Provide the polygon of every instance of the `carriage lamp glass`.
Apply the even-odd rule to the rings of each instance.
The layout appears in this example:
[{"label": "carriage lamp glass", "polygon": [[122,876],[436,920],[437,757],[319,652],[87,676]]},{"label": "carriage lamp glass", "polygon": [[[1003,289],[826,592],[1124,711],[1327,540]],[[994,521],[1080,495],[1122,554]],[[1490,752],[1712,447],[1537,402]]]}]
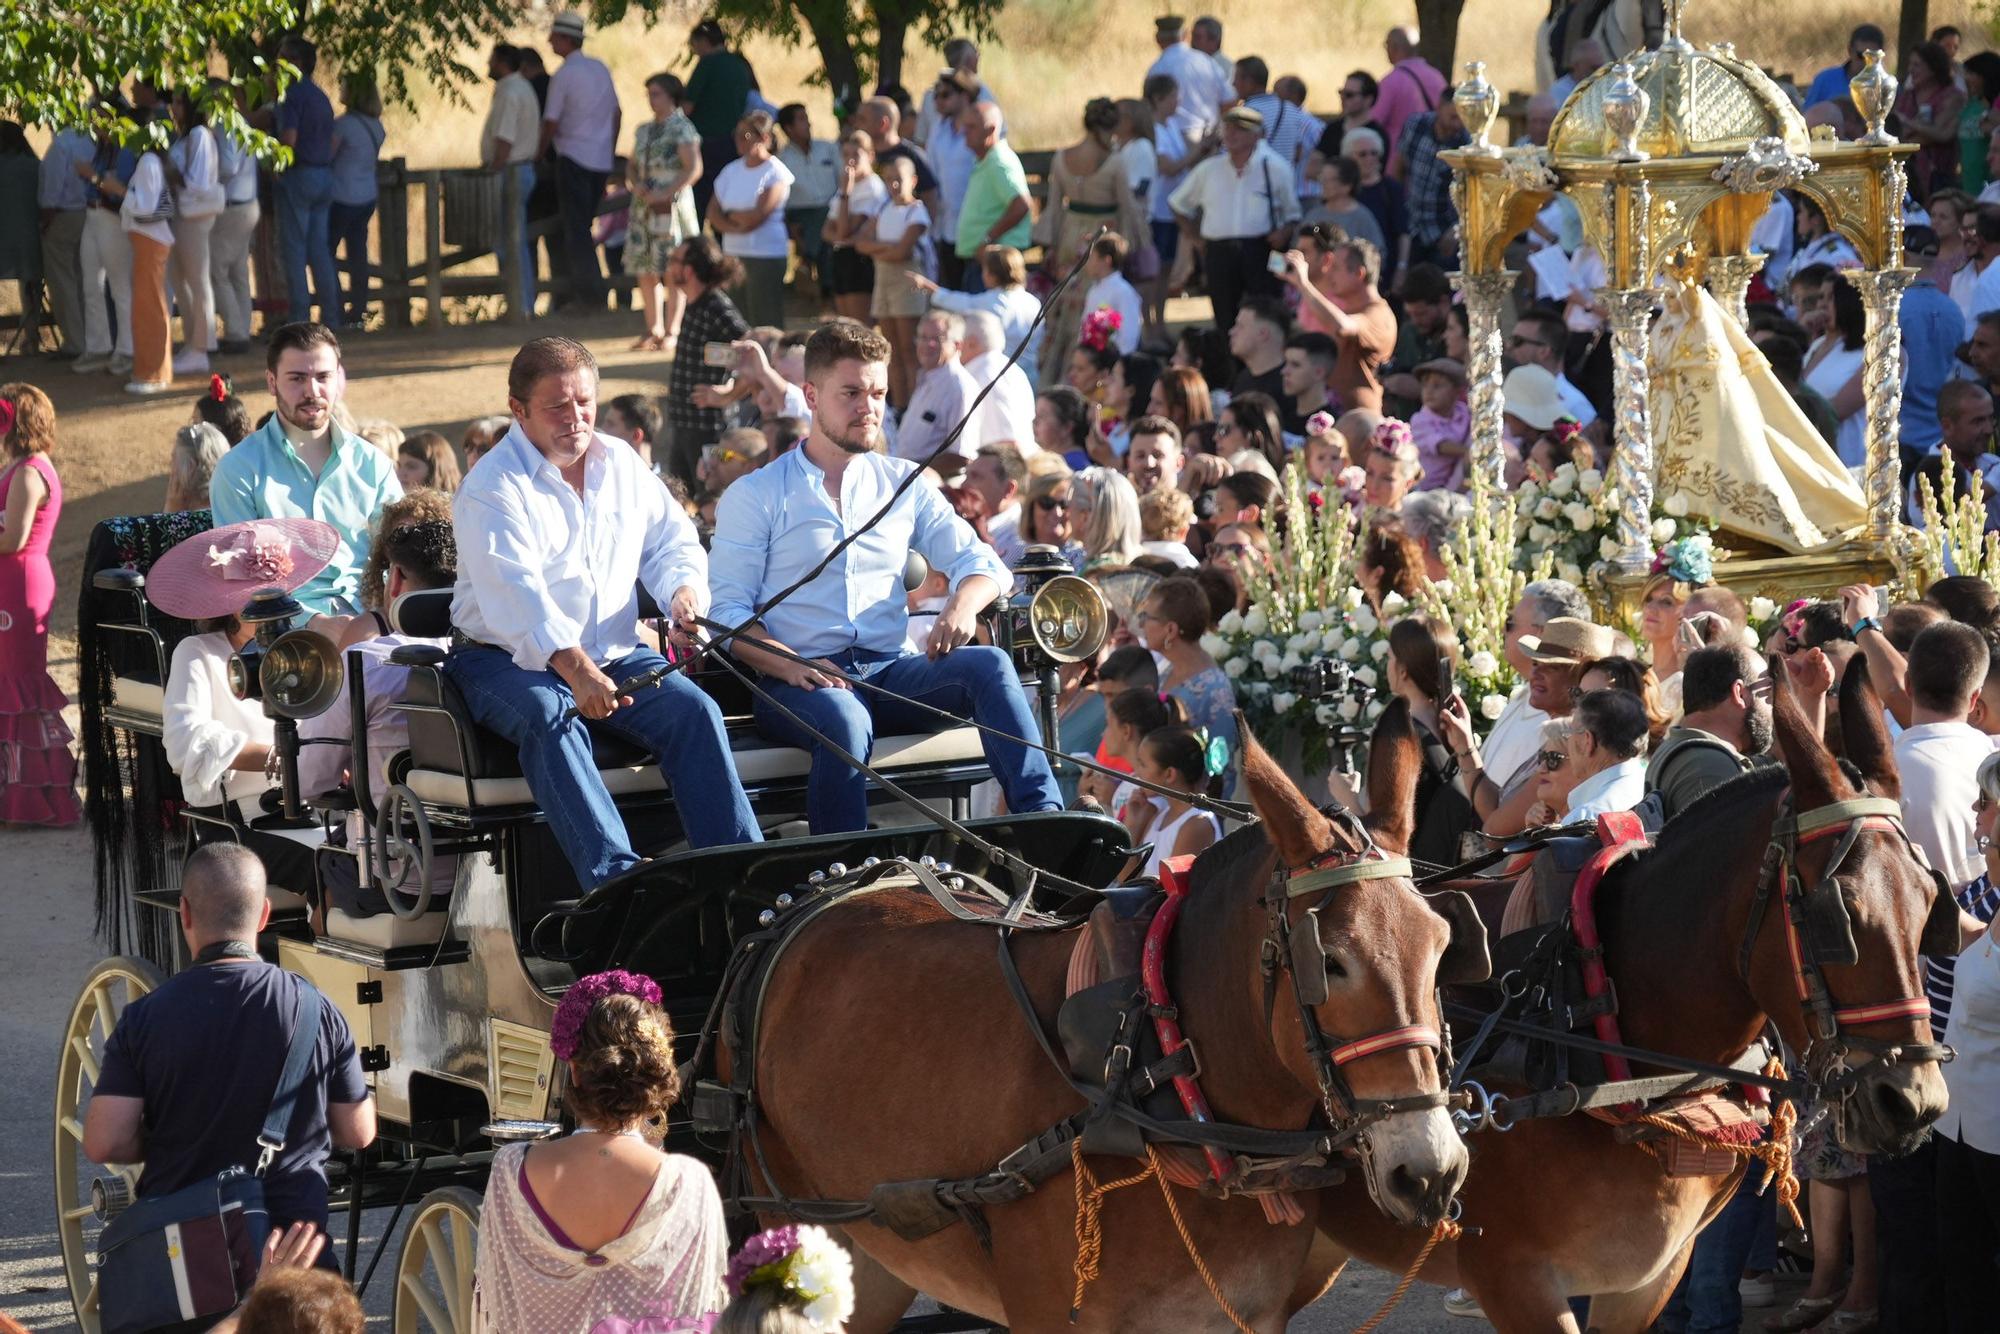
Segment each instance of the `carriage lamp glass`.
[{"label": "carriage lamp glass", "polygon": [[1058,575],[1043,583],[1029,601],[1028,622],[1033,641],[1049,658],[1062,663],[1073,663],[1095,655],[1108,633],[1108,617],[1104,599],[1094,585],[1074,575]]},{"label": "carriage lamp glass", "polygon": [[265,588],[254,593],[240,618],[255,628],[252,641],[231,658],[228,670],[232,692],[241,700],[261,700],[270,714],[295,720],[318,715],[333,703],[341,689],[341,663],[337,650],[321,636],[295,627],[306,613],[301,603],[279,588]]}]

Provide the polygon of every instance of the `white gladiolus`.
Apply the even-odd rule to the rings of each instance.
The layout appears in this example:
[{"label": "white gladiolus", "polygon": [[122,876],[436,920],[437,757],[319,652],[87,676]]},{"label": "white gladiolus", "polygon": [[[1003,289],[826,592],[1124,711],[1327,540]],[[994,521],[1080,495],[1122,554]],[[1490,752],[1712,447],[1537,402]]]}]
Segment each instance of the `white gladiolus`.
[{"label": "white gladiolus", "polygon": [[1337,712],[1341,720],[1347,722],[1352,722],[1359,716],[1360,710],[1358,703],[1351,697],[1342,700],[1338,706]]},{"label": "white gladiolus", "polygon": [[1676,525],[1672,519],[1663,517],[1653,521],[1650,528],[1650,537],[1655,546],[1662,546],[1672,541],[1676,531]]},{"label": "white gladiolus", "polygon": [[1203,634],[1198,641],[1201,648],[1212,657],[1221,660],[1226,656],[1229,646],[1227,640],[1219,634],[1211,632]]},{"label": "white gladiolus", "polygon": [[1360,638],[1351,638],[1344,642],[1339,651],[1339,655],[1342,659],[1350,662],[1355,660],[1360,656],[1363,642]]},{"label": "white gladiolus", "polygon": [[1355,670],[1355,679],[1371,689],[1379,683],[1379,675],[1374,667],[1362,666]]},{"label": "white gladiolus", "polygon": [[1752,598],[1750,602],[1749,611],[1751,620],[1761,622],[1769,620],[1777,611],[1777,605],[1774,600],[1760,595]]},{"label": "white gladiolus", "polygon": [[1615,559],[1619,551],[1619,543],[1615,537],[1607,535],[1600,539],[1598,550],[1600,559],[1607,562]]},{"label": "white gladiolus", "polygon": [[1233,680],[1240,679],[1248,669],[1249,664],[1244,658],[1233,658],[1222,664],[1226,675]]},{"label": "white gladiolus", "polygon": [[1231,635],[1242,632],[1245,627],[1243,615],[1233,608],[1225,612],[1219,619],[1217,626],[1218,630],[1224,634]]},{"label": "white gladiolus", "polygon": [[1485,695],[1481,698],[1479,707],[1482,717],[1489,721],[1497,721],[1507,706],[1507,699],[1498,693]]},{"label": "white gladiolus", "polygon": [[1690,511],[1690,499],[1685,492],[1677,491],[1667,497],[1662,507],[1667,515],[1677,518],[1685,517]]},{"label": "white gladiolus", "polygon": [[1262,607],[1253,606],[1243,620],[1243,629],[1253,635],[1264,635],[1270,628],[1268,616]]},{"label": "white gladiolus", "polygon": [[1307,634],[1317,633],[1322,629],[1325,623],[1325,617],[1323,613],[1317,610],[1309,610],[1301,614],[1298,624],[1301,631]]},{"label": "white gladiolus", "polygon": [[1382,598],[1382,608],[1384,613],[1391,614],[1400,611],[1408,605],[1407,599],[1397,591],[1392,589]]},{"label": "white gladiolus", "polygon": [[1294,692],[1275,692],[1271,698],[1271,706],[1276,713],[1282,714],[1290,712],[1297,703],[1299,698]]},{"label": "white gladiolus", "polygon": [[1484,649],[1472,654],[1467,664],[1467,668],[1471,675],[1477,678],[1488,678],[1497,672],[1498,664],[1494,654]]},{"label": "white gladiolus", "polygon": [[1578,475],[1577,483],[1578,489],[1585,496],[1594,497],[1602,490],[1604,479],[1600,469],[1589,468],[1581,471]]},{"label": "white gladiolus", "polygon": [[1363,591],[1357,586],[1351,586],[1342,594],[1342,600],[1346,608],[1350,610],[1360,607],[1364,599]]},{"label": "white gladiolus", "polygon": [[1572,528],[1580,532],[1588,531],[1594,528],[1597,522],[1597,514],[1590,506],[1578,501],[1573,501],[1564,505],[1562,509],[1563,516]]}]

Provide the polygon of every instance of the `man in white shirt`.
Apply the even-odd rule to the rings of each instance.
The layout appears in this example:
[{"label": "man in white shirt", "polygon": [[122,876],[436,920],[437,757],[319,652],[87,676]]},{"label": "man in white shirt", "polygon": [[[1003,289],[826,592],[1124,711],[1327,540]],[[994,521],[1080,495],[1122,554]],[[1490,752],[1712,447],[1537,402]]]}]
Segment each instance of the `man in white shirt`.
[{"label": "man in white shirt", "polygon": [[1263,117],[1263,137],[1275,154],[1292,168],[1295,192],[1304,198],[1305,164],[1318,138],[1308,125],[1304,113],[1269,89],[1269,67],[1262,58],[1252,55],[1235,62],[1233,80],[1240,105],[1254,109]]},{"label": "man in white shirt", "polygon": [[[2000,164],[2000,130],[1996,130],[1989,138],[1986,159],[1987,168],[1990,175],[2000,170],[1995,164]],[[1977,203],[2000,203],[2000,179],[1990,179],[1982,189],[1977,198]]]},{"label": "man in white shirt", "polygon": [[[1548,621],[1559,618],[1589,619],[1589,603],[1575,586],[1561,580],[1549,579],[1529,584],[1506,620],[1504,656],[1524,683],[1534,667],[1520,643],[1523,636],[1540,639]],[[1549,720],[1549,714],[1531,704],[1525,684],[1514,692],[1481,747],[1483,767],[1503,787],[1539,750],[1542,725]]]},{"label": "man in white shirt", "polygon": [[1197,18],[1189,29],[1189,44],[1194,50],[1208,56],[1226,85],[1233,82],[1235,62],[1222,52],[1223,26],[1220,20],[1213,16],[1205,15]]},{"label": "man in white shirt", "polygon": [[786,225],[801,256],[818,270],[823,263],[826,247],[822,234],[832,199],[838,194],[843,164],[837,143],[813,138],[810,114],[802,103],[790,103],[781,108],[776,121],[783,138],[776,157],[794,177],[785,205]]},{"label": "man in white shirt", "polygon": [[593,758],[589,720],[636,743],[656,757],[674,795],[681,824],[693,847],[757,841],[762,837],[736,774],[719,708],[681,673],[666,674],[656,685],[622,694],[622,685],[666,666],[663,657],[639,641],[636,587],[641,581],[685,632],[708,603],[708,562],[686,513],[625,443],[594,430],[599,372],[590,351],[570,338],[542,338],[523,346],[510,367],[507,386],[514,426],[470,471],[455,498],[453,524],[461,560],[451,613],[459,644],[443,668],[474,719],[519,747],[521,769],[580,885],[586,891],[640,864]]},{"label": "man in white shirt", "polygon": [[1040,451],[1034,439],[1035,390],[1021,364],[1010,365],[1000,318],[987,311],[974,311],[963,316],[964,329],[960,349],[963,366],[972,379],[975,393],[993,384],[967,434],[976,436],[974,447],[1006,442],[1024,457]]},{"label": "man in white shirt", "polygon": [[987,534],[1002,562],[1011,569],[1025,553],[1025,543],[1020,532],[1022,490],[1028,478],[1027,468],[1021,452],[1010,442],[984,444],[967,466],[964,485],[984,499],[988,511]]},{"label": "man in white shirt", "polygon": [[1912,701],[1912,725],[1895,738],[1894,754],[1903,785],[1900,796],[1907,833],[1956,891],[1980,875],[1984,865],[1975,844],[1974,805],[1979,796],[1976,774],[1980,763],[1994,750],[1993,740],[1967,721],[1984,685],[1989,655],[1985,640],[1969,626],[1945,620],[1920,631],[1907,656],[1906,686]]},{"label": "man in white shirt", "polygon": [[1968,328],[1972,327],[1981,315],[2000,308],[2000,265],[1994,262],[2000,258],[2000,205],[1982,205],[1973,212],[1968,260],[1953,276],[1948,293],[1961,310]]},{"label": "man in white shirt", "polygon": [[[807,343],[805,387],[813,415],[811,434],[801,446],[735,483],[718,503],[712,565],[717,619],[735,626],[762,609],[761,626],[731,641],[731,652],[768,678],[754,707],[759,728],[774,739],[814,750],[807,792],[808,819],[814,834],[859,829],[867,826],[866,777],[801,726],[801,720],[852,756],[867,758],[879,733],[936,731],[937,718],[872,691],[854,689],[836,672],[871,680],[887,691],[1026,739],[1039,731],[1009,656],[997,648],[973,644],[978,612],[1011,584],[1011,574],[934,487],[904,484],[915,465],[876,451],[886,401],[888,342],[873,330],[839,321],[819,328]],[[1043,755],[987,732],[983,748],[1012,813],[1061,808],[1060,792]],[[913,549],[945,576],[950,591],[920,655],[905,652],[908,612],[900,578]],[[836,543],[877,518],[882,517],[837,566],[822,570],[782,602],[773,598],[817,567]],[[798,655],[804,663],[766,651],[765,644]]]},{"label": "man in white shirt", "polygon": [[[979,88],[974,96],[977,102],[990,102],[994,100],[992,92],[979,81],[979,50],[975,43],[965,38],[954,38],[947,41],[942,49],[948,72],[967,75]],[[920,104],[912,142],[929,149],[932,134],[942,121],[957,119],[957,113],[946,113],[937,105],[935,87],[926,89]]]},{"label": "man in white shirt", "polygon": [[1172,77],[1179,88],[1180,98],[1175,118],[1186,140],[1193,144],[1217,124],[1222,106],[1232,97],[1229,83],[1215,62],[1186,43],[1185,19],[1177,16],[1156,18],[1156,40],[1162,53],[1147,70],[1147,78],[1162,74]]},{"label": "man in white shirt", "polygon": [[1225,115],[1222,136],[1225,151],[1194,166],[1168,201],[1186,236],[1197,236],[1206,263],[1215,326],[1226,329],[1232,326],[1241,300],[1248,295],[1277,295],[1278,281],[1267,266],[1271,252],[1284,245],[1301,214],[1290,168],[1263,140],[1263,118],[1253,109],[1238,106]]},{"label": "man in white shirt", "polygon": [[[933,310],[920,321],[916,337],[917,357],[921,371],[908,404],[898,419],[893,452],[899,458],[923,463],[959,423],[979,388],[959,359],[964,329],[963,318],[953,313]],[[951,452],[959,456],[956,461],[942,456],[935,464],[946,477],[954,474],[979,446],[969,427],[957,440]]]},{"label": "man in white shirt", "polygon": [[551,25],[551,48],[564,62],[550,79],[545,103],[538,156],[553,147],[556,155],[556,183],[561,231],[570,295],[557,308],[579,303],[584,309],[603,309],[607,289],[591,229],[614,159],[623,114],[611,76],[603,62],[583,54],[585,24],[581,15],[567,11],[556,16]]},{"label": "man in white shirt", "polygon": [[1596,420],[1598,413],[1586,396],[1567,379],[1564,369],[1568,332],[1565,322],[1555,315],[1529,309],[1517,319],[1507,354],[1515,364],[1541,366],[1555,378],[1556,388],[1564,413],[1573,417],[1583,426]]},{"label": "man in white shirt", "polygon": [[495,84],[487,118],[482,129],[480,151],[482,167],[491,172],[513,171],[518,183],[524,257],[519,307],[531,317],[534,313],[536,282],[535,245],[530,231],[529,202],[535,183],[535,161],[541,140],[541,107],[532,84],[520,73],[521,59],[519,48],[505,43],[496,45],[489,58],[489,76]]}]

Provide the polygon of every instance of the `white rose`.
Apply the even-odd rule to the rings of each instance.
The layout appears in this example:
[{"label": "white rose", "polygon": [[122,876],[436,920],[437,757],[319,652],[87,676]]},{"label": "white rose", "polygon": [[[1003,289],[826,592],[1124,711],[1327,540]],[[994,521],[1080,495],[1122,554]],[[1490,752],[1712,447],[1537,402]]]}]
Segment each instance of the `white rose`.
[{"label": "white rose", "polygon": [[1309,634],[1316,633],[1321,630],[1325,623],[1325,618],[1323,613],[1317,610],[1308,610],[1299,617],[1299,627],[1302,632]]},{"label": "white rose", "polygon": [[1320,646],[1323,653],[1333,654],[1339,651],[1346,637],[1340,627],[1334,626],[1327,629],[1321,639]]},{"label": "white rose", "polygon": [[1233,635],[1241,632],[1245,629],[1244,616],[1233,608],[1224,613],[1219,619],[1217,626],[1218,630],[1224,634]]},{"label": "white rose", "polygon": [[1355,670],[1355,679],[1371,689],[1379,683],[1379,675],[1374,667],[1362,666]]},{"label": "white rose", "polygon": [[1397,591],[1391,590],[1383,597],[1382,606],[1384,613],[1394,613],[1400,611],[1408,605],[1407,599]]},{"label": "white rose", "polygon": [[1300,634],[1295,634],[1284,640],[1284,648],[1287,653],[1296,654],[1309,651],[1316,642],[1316,637]]},{"label": "white rose", "polygon": [[1685,492],[1676,491],[1665,500],[1662,507],[1667,515],[1677,518],[1685,517],[1690,511],[1690,500]]},{"label": "white rose", "polygon": [[1488,678],[1498,671],[1498,661],[1490,651],[1480,650],[1471,655],[1466,668],[1474,678]]},{"label": "white rose", "polygon": [[1563,465],[1568,471],[1559,470],[1549,483],[1547,489],[1548,495],[1560,498],[1572,494],[1576,487],[1576,479],[1575,470],[1569,465]]},{"label": "white rose", "polygon": [[1251,634],[1260,636],[1266,633],[1270,627],[1268,616],[1262,607],[1253,606],[1244,618],[1243,623],[1244,630]]},{"label": "white rose", "polygon": [[1350,610],[1361,607],[1364,599],[1363,591],[1357,586],[1351,586],[1342,594],[1342,601],[1345,607]]},{"label": "white rose", "polygon": [[1362,647],[1362,640],[1354,638],[1344,642],[1339,651],[1339,655],[1342,659],[1350,662],[1356,660],[1360,655]]},{"label": "white rose", "polygon": [[1287,652],[1279,664],[1280,669],[1285,673],[1289,673],[1302,666],[1304,660],[1301,655],[1295,652]]},{"label": "white rose", "polygon": [[1655,546],[1663,546],[1673,540],[1676,532],[1676,525],[1673,519],[1665,517],[1653,520],[1650,529],[1650,537]]},{"label": "white rose", "polygon": [[1221,635],[1214,633],[1206,633],[1200,637],[1198,642],[1203,651],[1220,660],[1226,656],[1229,647],[1228,642]]},{"label": "white rose", "polygon": [[1379,662],[1385,659],[1389,652],[1389,645],[1386,640],[1378,639],[1371,645],[1370,654],[1375,661]]},{"label": "white rose", "polygon": [[1754,596],[1751,600],[1749,609],[1751,621],[1760,622],[1769,620],[1777,611],[1776,603],[1772,599],[1762,596]]},{"label": "white rose", "polygon": [[1555,473],[1556,477],[1567,477],[1573,481],[1577,478],[1579,470],[1573,461],[1565,461],[1558,466]]},{"label": "white rose", "polygon": [[1482,717],[1489,721],[1496,721],[1504,711],[1507,705],[1507,699],[1498,693],[1485,695],[1481,698],[1479,707]]},{"label": "white rose", "polygon": [[1247,688],[1253,699],[1260,701],[1267,700],[1272,692],[1272,688],[1269,684],[1261,682],[1254,682],[1249,684]]},{"label": "white rose", "polygon": [[1283,714],[1291,711],[1298,701],[1299,697],[1295,693],[1282,691],[1273,693],[1271,700],[1271,705],[1275,713]]},{"label": "white rose", "polygon": [[1608,535],[1601,538],[1598,547],[1599,558],[1604,561],[1610,561],[1616,558],[1620,549],[1617,539]]},{"label": "white rose", "polygon": [[1574,563],[1565,561],[1558,564],[1556,571],[1556,577],[1573,584],[1581,584],[1584,578],[1582,569]]},{"label": "white rose", "polygon": [[1359,715],[1360,710],[1357,701],[1350,697],[1342,700],[1338,706],[1337,712],[1341,720],[1348,722],[1354,721]]},{"label": "white rose", "polygon": [[1338,711],[1331,703],[1321,703],[1314,708],[1315,720],[1323,727],[1333,727],[1338,721]]},{"label": "white rose", "polygon": [[1592,530],[1597,524],[1597,513],[1588,505],[1573,501],[1563,506],[1563,516],[1570,526],[1580,532]]},{"label": "white rose", "polygon": [[1517,493],[1523,502],[1533,504],[1541,495],[1541,488],[1534,480],[1528,479],[1523,482]]},{"label": "white rose", "polygon": [[1554,537],[1554,530],[1546,524],[1538,522],[1531,525],[1528,532],[1530,543],[1539,548],[1544,548],[1550,544]]},{"label": "white rose", "polygon": [[1603,474],[1597,469],[1589,468],[1581,471],[1578,476],[1577,485],[1580,492],[1586,496],[1596,496],[1602,489],[1604,482]]},{"label": "white rose", "polygon": [[1355,610],[1352,617],[1355,628],[1363,635],[1372,635],[1380,628],[1381,622],[1371,608],[1364,606]]},{"label": "white rose", "polygon": [[1233,680],[1240,679],[1248,669],[1249,663],[1244,658],[1232,658],[1223,664],[1224,673]]},{"label": "white rose", "polygon": [[1535,518],[1544,521],[1554,520],[1562,511],[1562,506],[1557,500],[1551,497],[1543,497],[1535,504],[1533,512]]}]

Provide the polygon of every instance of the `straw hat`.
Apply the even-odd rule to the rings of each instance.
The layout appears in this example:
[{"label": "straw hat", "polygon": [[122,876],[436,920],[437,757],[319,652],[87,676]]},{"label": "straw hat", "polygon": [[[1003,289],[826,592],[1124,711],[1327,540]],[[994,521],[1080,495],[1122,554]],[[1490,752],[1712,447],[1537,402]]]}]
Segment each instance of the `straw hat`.
[{"label": "straw hat", "polygon": [[1613,632],[1608,628],[1573,617],[1559,617],[1547,621],[1542,636],[1522,635],[1518,642],[1525,656],[1532,662],[1574,666],[1612,655],[1616,647]]},{"label": "straw hat", "polygon": [[1264,119],[1261,113],[1253,108],[1240,104],[1225,112],[1221,120],[1226,124],[1244,128],[1262,130],[1264,123]]},{"label": "straw hat", "polygon": [[1555,376],[1545,368],[1531,364],[1518,366],[1507,374],[1503,383],[1504,411],[1518,418],[1534,430],[1547,432],[1564,410]]},{"label": "straw hat", "polygon": [[304,517],[242,521],[188,537],[164,554],[148,571],[146,591],[150,601],[168,614],[188,620],[212,619],[241,613],[255,592],[270,587],[293,593],[325,568],[338,548],[339,535],[331,525]]},{"label": "straw hat", "polygon": [[551,23],[550,35],[562,35],[581,42],[586,36],[586,23],[582,15],[575,11],[569,10],[557,14]]}]

